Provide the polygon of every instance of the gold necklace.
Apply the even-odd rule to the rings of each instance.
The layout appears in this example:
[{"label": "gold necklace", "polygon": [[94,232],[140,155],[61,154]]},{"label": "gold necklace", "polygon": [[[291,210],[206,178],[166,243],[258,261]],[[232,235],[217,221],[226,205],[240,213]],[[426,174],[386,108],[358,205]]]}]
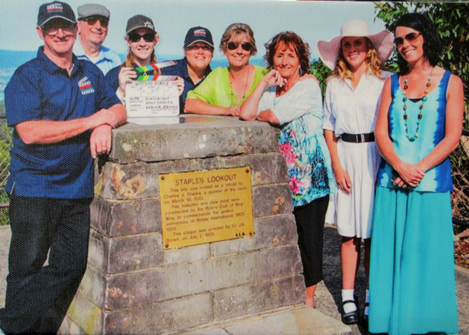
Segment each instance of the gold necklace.
[{"label": "gold necklace", "polygon": [[424,105],[427,100],[427,96],[431,83],[433,68],[432,66],[430,75],[427,82],[423,97],[421,98],[422,102],[419,107],[419,114],[418,114],[416,130],[415,134],[412,137],[409,133],[408,126],[407,103],[407,99],[408,79],[407,75],[404,79],[404,88],[403,92],[404,96],[403,101],[404,105],[403,106],[404,113],[403,117],[405,125],[406,135],[407,139],[412,142],[416,140],[419,135],[419,131],[420,123],[423,117],[422,113]]},{"label": "gold necklace", "polygon": [[229,73],[230,80],[231,92],[232,96],[235,96],[237,101],[241,100],[241,101],[246,97],[248,81],[249,79],[249,72],[250,74],[249,68],[249,64],[248,67],[246,79],[243,95],[242,99],[239,99],[238,94],[234,92],[233,84],[232,82],[232,78],[234,79],[230,72],[230,75]]}]

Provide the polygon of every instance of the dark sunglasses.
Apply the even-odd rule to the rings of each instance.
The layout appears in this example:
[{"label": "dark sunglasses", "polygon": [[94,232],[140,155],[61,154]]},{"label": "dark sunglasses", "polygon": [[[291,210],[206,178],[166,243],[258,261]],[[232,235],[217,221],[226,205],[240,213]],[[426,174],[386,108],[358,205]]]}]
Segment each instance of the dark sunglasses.
[{"label": "dark sunglasses", "polygon": [[109,19],[102,17],[91,16],[83,19],[83,20],[87,22],[89,25],[93,25],[98,21],[99,21],[101,26],[105,28],[108,27],[109,21]]},{"label": "dark sunglasses", "polygon": [[403,37],[396,37],[394,41],[396,45],[396,46],[400,47],[399,46],[403,45],[404,41],[404,39],[410,43],[414,42],[421,34],[422,33],[417,33],[413,32],[406,35],[402,38]]},{"label": "dark sunglasses", "polygon": [[[252,47],[253,47],[251,43],[247,42],[242,42],[241,45],[242,49],[246,51],[251,51]],[[230,50],[234,50],[238,48],[239,44],[238,42],[230,42],[227,44],[227,48]]]},{"label": "dark sunglasses", "polygon": [[128,35],[128,39],[132,42],[139,42],[143,36],[144,41],[147,42],[153,42],[155,39],[155,34],[153,33],[147,33],[143,35],[142,35],[135,33],[129,33]]}]

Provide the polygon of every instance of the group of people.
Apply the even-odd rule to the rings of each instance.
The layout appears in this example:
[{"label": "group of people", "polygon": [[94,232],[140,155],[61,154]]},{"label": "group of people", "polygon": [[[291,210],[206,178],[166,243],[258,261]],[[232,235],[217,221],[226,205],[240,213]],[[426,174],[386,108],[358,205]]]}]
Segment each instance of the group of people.
[{"label": "group of people", "polygon": [[[334,72],[328,80],[324,104],[318,81],[310,73],[310,47],[294,32],[279,33],[266,44],[266,68],[250,64],[249,60],[257,51],[253,30],[245,23],[233,23],[224,31],[219,48],[228,59],[229,67],[210,68],[214,47],[211,32],[202,26],[189,29],[184,42],[184,59],[158,63],[155,51],[159,36],[152,20],[144,15],[132,16],[127,23],[125,40],[130,49],[123,64],[113,52],[103,46],[111,13],[101,5],[85,5],[78,8],[78,21],[68,4],[57,1],[40,6],[36,31],[44,43],[35,59],[18,68],[6,89],[5,96],[8,124],[14,129],[10,173],[6,190],[10,197],[10,221],[12,234],[5,306],[0,312],[0,333],[56,332],[86,269],[90,201],[93,196],[93,158],[111,150],[111,129],[126,122],[125,86],[137,77],[137,69],[144,68],[147,74],[178,75],[181,112],[231,116],[246,120],[258,120],[280,128],[279,150],[286,160],[306,289],[306,305],[315,307],[314,296],[317,285],[323,279],[322,266],[323,233],[325,220],[336,223],[341,236],[342,292],[342,321],[347,324],[368,323],[370,332],[394,334],[457,333],[458,328],[452,236],[450,194],[453,189],[448,155],[457,147],[462,130],[464,96],[461,79],[438,66],[441,41],[434,25],[422,14],[405,14],[397,20],[393,34],[386,30],[373,35],[364,21],[352,20],[343,25],[339,35],[330,41],[318,41],[320,59]],[[366,291],[364,310],[360,314],[354,289],[362,239],[365,245],[365,268],[370,287]],[[396,46],[400,73],[392,75],[381,68]],[[81,45],[73,51],[77,33]]]}]

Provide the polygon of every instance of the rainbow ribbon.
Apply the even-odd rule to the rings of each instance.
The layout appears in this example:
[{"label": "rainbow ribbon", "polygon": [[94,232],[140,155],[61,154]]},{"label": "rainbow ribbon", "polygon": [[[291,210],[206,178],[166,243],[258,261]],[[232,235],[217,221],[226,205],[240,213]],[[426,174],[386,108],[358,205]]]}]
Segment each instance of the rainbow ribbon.
[{"label": "rainbow ribbon", "polygon": [[[157,63],[152,63],[152,64],[141,66],[135,69],[138,73],[137,81],[156,81],[158,77],[158,68],[156,64]],[[147,72],[154,73],[153,75],[147,74]]]}]

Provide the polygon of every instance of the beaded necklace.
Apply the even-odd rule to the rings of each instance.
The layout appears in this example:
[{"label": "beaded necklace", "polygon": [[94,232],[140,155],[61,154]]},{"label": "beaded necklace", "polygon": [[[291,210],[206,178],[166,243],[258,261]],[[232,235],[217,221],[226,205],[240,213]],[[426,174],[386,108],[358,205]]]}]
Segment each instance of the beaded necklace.
[{"label": "beaded necklace", "polygon": [[[231,92],[232,96],[237,97],[235,98],[239,101],[243,100],[246,96],[247,91],[247,87],[249,78],[249,64],[248,67],[246,79],[244,90],[243,94],[242,99],[239,99],[238,93],[236,93],[234,92],[233,83],[231,79],[232,77],[231,73],[229,73],[230,84],[231,88]],[[234,78],[233,79],[234,81]]]},{"label": "beaded necklace", "polygon": [[405,125],[407,139],[412,142],[418,138],[419,132],[420,123],[423,116],[422,112],[424,105],[427,100],[427,96],[431,83],[433,68],[432,66],[430,75],[426,84],[426,88],[423,96],[422,101],[419,107],[419,112],[417,122],[416,131],[413,136],[409,135],[408,126],[407,118],[408,120],[407,109],[407,99],[408,79],[409,78],[405,77],[404,82],[404,88],[403,92],[404,96],[403,100],[404,104],[403,107],[404,113],[403,117]]}]

